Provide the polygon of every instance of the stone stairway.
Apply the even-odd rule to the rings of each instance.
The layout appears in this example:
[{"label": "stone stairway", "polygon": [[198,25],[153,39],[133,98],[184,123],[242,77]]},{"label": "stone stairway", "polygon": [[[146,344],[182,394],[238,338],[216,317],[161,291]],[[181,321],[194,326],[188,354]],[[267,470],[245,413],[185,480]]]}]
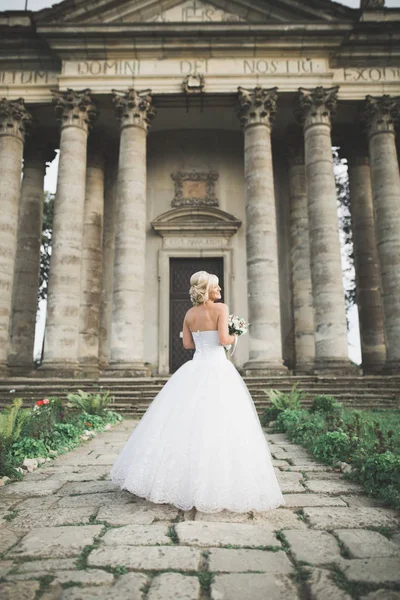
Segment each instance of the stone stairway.
[{"label": "stone stairway", "polygon": [[[400,408],[400,376],[315,376],[288,376],[279,377],[244,377],[259,414],[270,404],[265,390],[273,388],[288,392],[295,383],[299,383],[298,388],[308,393],[309,397],[303,404],[311,403],[313,396],[320,394],[333,395],[347,406],[354,408]],[[66,379],[58,379],[24,378],[20,377],[0,380],[0,408],[5,406],[14,398],[23,398],[25,406],[30,406],[37,400],[51,396],[66,397],[66,393],[81,389],[86,391],[109,390],[115,398],[113,409],[130,416],[141,416],[167,380],[167,377],[142,378],[134,378]]]}]

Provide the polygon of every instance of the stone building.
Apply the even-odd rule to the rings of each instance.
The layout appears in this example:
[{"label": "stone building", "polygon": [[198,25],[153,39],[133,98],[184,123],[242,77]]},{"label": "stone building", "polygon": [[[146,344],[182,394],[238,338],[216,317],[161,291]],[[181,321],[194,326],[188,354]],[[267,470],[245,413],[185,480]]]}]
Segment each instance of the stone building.
[{"label": "stone building", "polygon": [[349,165],[357,288],[364,373],[393,372],[400,364],[400,181],[395,139],[400,90],[400,10],[385,8],[383,0],[362,0],[358,10],[327,0],[211,0],[65,0],[51,8],[35,12],[0,12],[0,371],[5,375],[31,373],[37,298],[44,173],[57,148],[60,152],[43,363],[39,370],[43,375],[136,376],[171,373],[189,356],[182,350],[179,335],[188,300],[189,274],[203,268],[219,274],[230,310],[250,320],[250,334],[241,340],[234,361],[248,374],[342,372],[350,369],[331,145],[339,146]]}]

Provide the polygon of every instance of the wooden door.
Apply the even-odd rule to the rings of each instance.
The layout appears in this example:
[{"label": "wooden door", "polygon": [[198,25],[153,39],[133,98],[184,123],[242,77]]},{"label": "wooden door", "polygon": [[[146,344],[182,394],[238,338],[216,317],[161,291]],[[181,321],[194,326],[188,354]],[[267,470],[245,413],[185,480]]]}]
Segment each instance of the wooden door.
[{"label": "wooden door", "polygon": [[[198,271],[203,270],[216,275],[219,279],[221,287],[223,288],[223,258],[170,258],[170,337],[169,349],[170,363],[170,373],[174,372],[187,361],[191,359],[193,355],[193,350],[184,350],[180,334],[182,330],[184,316],[187,311],[192,305],[189,297],[190,279],[191,275]],[[222,302],[223,300],[223,289],[222,291]]]}]

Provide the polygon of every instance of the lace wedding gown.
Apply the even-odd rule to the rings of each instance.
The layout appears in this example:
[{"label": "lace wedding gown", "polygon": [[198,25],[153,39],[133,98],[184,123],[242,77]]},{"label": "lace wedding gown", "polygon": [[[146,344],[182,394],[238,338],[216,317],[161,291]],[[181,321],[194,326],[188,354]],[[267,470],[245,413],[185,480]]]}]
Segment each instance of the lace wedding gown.
[{"label": "lace wedding gown", "polygon": [[170,503],[185,511],[195,506],[200,512],[216,512],[226,509],[233,512],[263,511],[275,508],[285,503],[272,466],[271,456],[252,399],[244,382],[232,363],[226,358],[225,351],[218,338],[218,331],[193,332],[196,349],[194,357],[175,372],[153,401],[134,430],[111,470],[111,479],[123,489],[156,503]]}]

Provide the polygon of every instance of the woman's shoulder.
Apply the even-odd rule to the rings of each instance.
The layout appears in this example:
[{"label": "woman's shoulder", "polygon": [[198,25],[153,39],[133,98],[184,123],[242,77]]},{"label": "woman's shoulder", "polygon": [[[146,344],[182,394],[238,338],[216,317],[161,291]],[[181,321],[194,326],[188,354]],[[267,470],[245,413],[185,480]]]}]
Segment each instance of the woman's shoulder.
[{"label": "woman's shoulder", "polygon": [[228,312],[229,310],[229,309],[227,304],[220,302],[216,302],[218,303],[214,303],[213,306],[214,310],[221,312]]}]

